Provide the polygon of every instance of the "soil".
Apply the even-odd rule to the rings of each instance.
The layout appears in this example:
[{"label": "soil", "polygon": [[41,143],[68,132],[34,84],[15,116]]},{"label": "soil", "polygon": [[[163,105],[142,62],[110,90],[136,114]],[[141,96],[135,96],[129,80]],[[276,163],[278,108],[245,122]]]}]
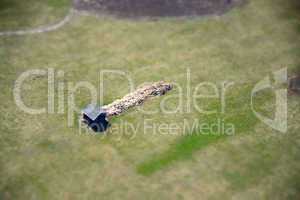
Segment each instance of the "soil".
[{"label": "soil", "polygon": [[296,77],[291,78],[289,82],[289,89],[290,93],[295,94],[300,94],[300,76],[296,76]]},{"label": "soil", "polygon": [[122,17],[136,18],[141,17],[168,17],[191,16],[197,16],[213,14],[221,14],[233,7],[241,4],[246,0],[74,0],[74,7],[78,10],[93,11],[99,14],[107,14]]}]

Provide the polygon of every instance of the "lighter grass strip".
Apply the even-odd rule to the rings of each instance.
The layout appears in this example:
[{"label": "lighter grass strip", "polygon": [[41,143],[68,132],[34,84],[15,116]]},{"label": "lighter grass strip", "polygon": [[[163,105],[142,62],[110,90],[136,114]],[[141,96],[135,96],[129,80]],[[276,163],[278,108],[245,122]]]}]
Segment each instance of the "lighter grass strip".
[{"label": "lighter grass strip", "polygon": [[26,30],[8,31],[4,31],[0,32],[0,36],[18,36],[27,35],[38,34],[47,32],[54,31],[64,26],[65,25],[72,19],[76,12],[74,9],[70,9],[67,15],[59,22],[55,24],[51,25],[43,26],[31,29]]}]

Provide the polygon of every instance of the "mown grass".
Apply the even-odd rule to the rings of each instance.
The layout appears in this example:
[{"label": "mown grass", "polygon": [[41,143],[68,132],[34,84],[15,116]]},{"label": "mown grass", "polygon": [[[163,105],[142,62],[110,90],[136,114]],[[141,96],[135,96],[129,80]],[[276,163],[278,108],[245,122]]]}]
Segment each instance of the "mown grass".
[{"label": "mown grass", "polygon": [[8,31],[26,29],[35,28],[38,26],[44,26],[55,23],[60,20],[67,14],[71,4],[71,0],[43,0],[39,1],[33,0],[24,1],[12,0],[2,0],[0,3],[0,19],[1,17],[0,26],[0,31]]},{"label": "mown grass", "polygon": [[[247,112],[249,99],[244,95],[250,89],[243,89],[243,85],[254,84],[276,70],[286,67],[295,72],[300,63],[299,56],[299,3],[295,0],[252,0],[244,6],[235,9],[224,15],[192,19],[165,19],[154,21],[133,21],[106,17],[76,16],[65,26],[58,30],[42,34],[7,37],[0,37],[0,103],[0,199],[174,199],[178,198],[195,199],[296,199],[299,195],[299,96],[289,96],[289,131],[284,135],[267,127]],[[197,84],[206,81],[218,84],[223,81],[234,81],[240,90],[230,95],[236,99],[226,101],[230,108],[224,117],[236,125],[236,135],[219,138],[193,135],[184,137],[180,131],[174,131],[174,135],[153,135],[151,130],[138,127],[136,132],[110,129],[112,134],[104,136],[78,133],[77,127],[67,127],[67,114],[52,114],[30,115],[23,112],[16,106],[13,96],[13,85],[19,75],[29,69],[45,69],[49,67],[65,71],[65,76],[57,81],[69,82],[88,81],[97,87],[99,83],[98,71],[102,69],[119,69],[129,74],[137,85],[144,82],[163,80],[175,82],[183,86],[187,86],[186,71],[188,67],[191,71],[191,88],[195,88]],[[65,15],[66,6],[60,9],[58,2],[52,4],[30,0],[32,8],[23,1],[11,1],[21,5],[15,8],[11,6],[1,15],[0,30],[5,30],[34,27],[56,21]],[[185,119],[191,123],[196,118],[210,123],[216,116],[201,116],[193,107],[189,113],[164,114],[160,111],[154,115],[145,114],[134,109],[111,122],[117,127],[123,120],[139,126],[147,118],[156,123],[181,123]],[[27,81],[24,85],[22,96],[27,106],[38,108],[47,105],[47,76]],[[105,104],[126,94],[128,90],[125,77],[107,77],[104,98]],[[90,100],[89,92],[78,90],[76,94],[76,102],[79,107],[85,106]],[[157,109],[162,99],[178,93],[176,88],[166,96],[146,103],[143,108],[147,110]],[[262,111],[273,111],[271,97],[265,94],[259,102],[267,104]],[[150,168],[149,176],[144,176],[137,172],[136,167],[149,162]],[[178,104],[178,99],[174,98],[167,103],[170,110]],[[65,112],[67,107],[67,94],[65,100]],[[183,106],[188,102],[184,98]],[[157,168],[154,161],[159,161]],[[238,112],[239,108],[246,111]],[[57,100],[55,106],[57,112]]]},{"label": "mown grass", "polygon": [[[259,121],[254,114],[251,109],[250,97],[251,93],[251,87],[247,86],[243,86],[242,88],[239,88],[234,91],[235,95],[229,93],[227,101],[230,103],[224,107],[226,107],[226,113],[222,114],[221,113],[217,114],[203,115],[200,118],[200,124],[207,124],[209,128],[220,122],[219,126],[220,126],[219,130],[215,128],[209,131],[196,129],[189,133],[185,133],[186,136],[183,136],[176,141],[167,151],[157,155],[155,155],[150,159],[138,165],[137,170],[140,173],[144,175],[150,175],[157,171],[162,169],[174,163],[174,161],[188,159],[192,158],[194,152],[206,147],[211,144],[218,142],[218,140],[242,133],[246,133],[252,130]],[[266,112],[263,108],[263,105],[271,99],[272,94],[266,93],[257,100],[255,104],[259,104],[260,110]],[[214,110],[221,106],[219,105],[213,105],[212,103],[208,103],[210,108],[209,110]]]}]

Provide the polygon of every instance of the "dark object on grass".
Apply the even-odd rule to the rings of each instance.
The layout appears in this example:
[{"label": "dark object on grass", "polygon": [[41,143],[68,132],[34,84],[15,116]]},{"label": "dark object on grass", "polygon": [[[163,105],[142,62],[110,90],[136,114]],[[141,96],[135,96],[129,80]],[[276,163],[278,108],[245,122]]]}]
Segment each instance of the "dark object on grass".
[{"label": "dark object on grass", "polygon": [[102,132],[106,130],[108,128],[109,124],[108,120],[107,119],[106,112],[98,106],[90,104],[86,108],[82,110],[82,121],[90,127],[93,131],[98,132]]},{"label": "dark object on grass", "polygon": [[291,78],[289,82],[289,90],[293,93],[295,93],[300,94],[300,76],[296,76],[296,77]]},{"label": "dark object on grass", "polygon": [[83,10],[92,11],[96,12],[100,14],[110,14],[121,17],[128,17],[132,18],[141,17],[163,17],[186,16],[196,16],[212,14],[221,14],[233,7],[239,5],[246,0],[74,0],[74,7],[79,10]]},{"label": "dark object on grass", "polygon": [[155,83],[143,85],[144,86],[140,87],[135,91],[125,96],[121,99],[116,100],[110,104],[102,107],[99,107],[94,105],[90,105],[85,108],[82,112],[82,121],[87,124],[90,128],[96,132],[102,132],[106,130],[109,126],[109,117],[117,116],[125,112],[131,108],[142,104],[148,99],[157,96],[163,95],[167,92],[172,89],[172,85],[161,81]]}]

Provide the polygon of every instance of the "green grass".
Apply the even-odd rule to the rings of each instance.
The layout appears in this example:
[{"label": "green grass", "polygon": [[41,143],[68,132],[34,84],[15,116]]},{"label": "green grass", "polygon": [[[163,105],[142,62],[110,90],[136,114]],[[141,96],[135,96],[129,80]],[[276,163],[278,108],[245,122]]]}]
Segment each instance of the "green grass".
[{"label": "green grass", "polygon": [[[283,134],[273,130],[254,118],[249,109],[249,94],[253,85],[271,73],[287,66],[290,72],[296,72],[300,66],[299,53],[300,39],[299,18],[299,3],[295,0],[251,0],[245,5],[221,16],[210,16],[198,19],[163,19],[155,21],[116,19],[108,17],[76,16],[67,24],[56,31],[33,35],[0,37],[0,199],[134,199],[297,199],[299,195],[299,128],[300,107],[298,96],[289,96],[288,106],[289,128],[287,133]],[[190,84],[193,90],[198,83],[206,81],[218,84],[223,81],[236,82],[228,94],[227,104],[228,108],[224,115],[200,115],[193,106],[190,113],[186,113],[187,97],[182,98],[183,112],[172,114],[144,114],[135,109],[113,120],[108,136],[79,134],[76,126],[67,127],[67,98],[65,98],[65,114],[28,115],[17,107],[13,98],[13,85],[18,76],[23,72],[30,69],[45,69],[49,67],[65,71],[65,76],[56,81],[73,82],[88,81],[98,87],[98,71],[102,69],[119,69],[131,75],[136,85],[149,81],[165,80],[175,82],[183,86],[183,93],[187,91],[186,68],[192,71]],[[2,1],[0,11],[0,30],[17,30],[55,23],[64,17],[69,7],[67,1]],[[203,122],[212,123],[220,116],[236,126],[236,134],[231,136],[221,136],[197,134],[182,136],[189,133],[181,130],[175,130],[172,135],[153,134],[151,129],[146,129],[141,125],[147,118],[158,124],[181,123],[185,120],[192,123],[195,118]],[[26,81],[22,95],[27,106],[38,107],[47,106],[47,77],[40,77]],[[128,92],[125,78],[110,76],[105,79],[104,103],[108,103]],[[153,99],[142,106],[146,110],[158,109],[161,100],[168,97],[168,108],[173,109],[178,103],[176,96],[179,90],[176,88],[165,97]],[[257,109],[269,116],[273,114],[274,97],[268,93],[255,100]],[[76,103],[80,107],[86,106],[90,99],[89,93],[79,89],[76,93]],[[138,126],[136,132],[113,129],[122,123],[124,120]],[[199,103],[204,106],[219,108],[219,101]]]},{"label": "green grass", "polygon": [[[243,133],[249,133],[259,121],[252,112],[250,101],[251,87],[247,86],[243,86],[235,91],[235,95],[230,93],[227,100],[229,103],[226,107],[226,113],[221,115],[221,113],[209,115],[202,115],[200,118],[200,123],[206,124],[210,127],[216,123],[218,119],[224,123],[224,126],[231,124],[233,125],[233,133],[227,135],[226,131],[213,130],[213,132],[199,132],[199,130],[194,130],[190,133],[185,133],[185,135],[178,139],[175,144],[171,145],[167,151],[161,154],[154,156],[148,161],[146,161],[138,165],[137,170],[140,173],[144,175],[149,175],[170,165],[175,161],[179,160],[192,158],[193,153],[208,146],[209,145],[218,142],[218,140],[227,138],[231,136]],[[266,102],[270,103],[273,95],[267,93],[260,97],[258,102],[257,98],[254,105],[260,105],[260,110],[266,112],[262,107]],[[221,105],[210,105],[211,109],[219,107]]]},{"label": "green grass", "polygon": [[38,26],[44,26],[50,24],[56,23],[62,19],[67,13],[70,6],[70,0],[42,0],[38,1],[34,0],[23,1],[15,0],[2,0],[0,3],[0,18],[2,19],[0,23],[0,31],[6,31],[27,29],[34,28]]}]

